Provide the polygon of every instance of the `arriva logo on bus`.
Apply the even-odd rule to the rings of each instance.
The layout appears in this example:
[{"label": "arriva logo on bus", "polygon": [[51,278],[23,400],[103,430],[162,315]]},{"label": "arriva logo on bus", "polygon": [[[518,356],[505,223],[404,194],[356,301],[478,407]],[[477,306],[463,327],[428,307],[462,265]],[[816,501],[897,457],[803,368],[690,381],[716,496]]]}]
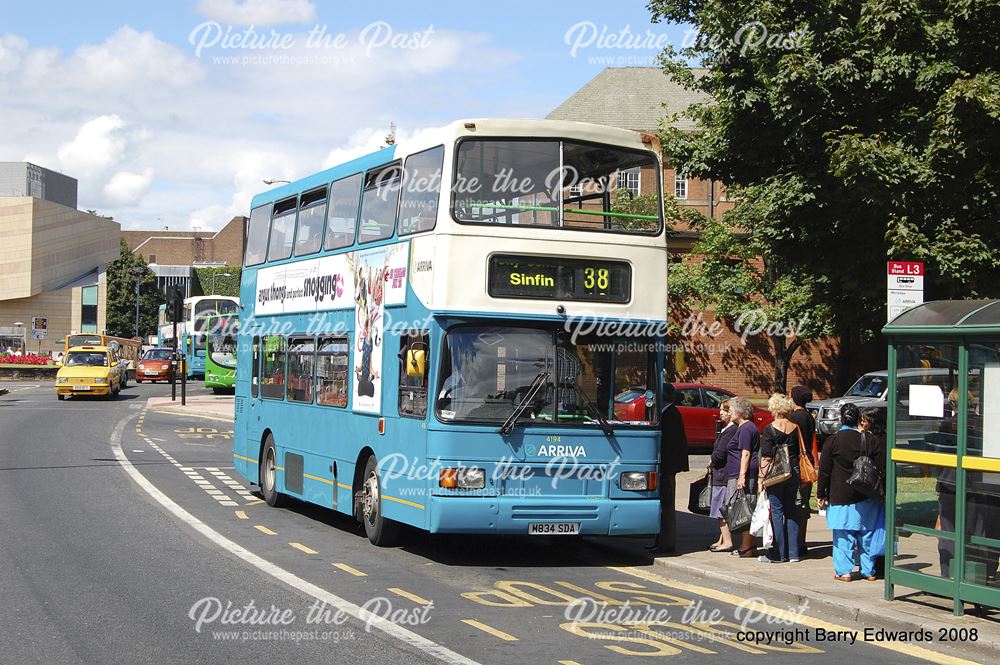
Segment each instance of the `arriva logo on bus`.
[{"label": "arriva logo on bus", "polygon": [[565,457],[569,457],[574,458],[587,457],[586,450],[583,446],[555,445],[542,445],[539,449],[538,456]]}]

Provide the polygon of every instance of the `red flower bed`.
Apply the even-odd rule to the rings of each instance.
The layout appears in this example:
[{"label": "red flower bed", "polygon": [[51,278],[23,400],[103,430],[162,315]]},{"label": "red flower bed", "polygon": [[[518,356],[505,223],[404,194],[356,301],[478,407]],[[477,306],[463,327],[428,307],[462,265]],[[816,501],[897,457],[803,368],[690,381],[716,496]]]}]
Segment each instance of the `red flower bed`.
[{"label": "red flower bed", "polygon": [[8,355],[0,356],[0,364],[42,365],[47,365],[50,361],[49,357],[30,354],[27,355],[17,356]]}]

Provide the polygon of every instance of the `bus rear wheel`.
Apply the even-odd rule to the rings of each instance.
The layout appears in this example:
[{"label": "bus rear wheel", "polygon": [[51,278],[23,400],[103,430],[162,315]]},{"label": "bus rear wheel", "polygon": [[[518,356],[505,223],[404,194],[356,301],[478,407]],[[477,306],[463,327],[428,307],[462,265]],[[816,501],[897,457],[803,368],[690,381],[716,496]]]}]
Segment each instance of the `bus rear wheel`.
[{"label": "bus rear wheel", "polygon": [[265,444],[260,466],[260,474],[259,483],[264,500],[270,507],[282,507],[288,504],[288,496],[277,491],[276,481],[277,475],[276,453],[272,435],[268,434]]},{"label": "bus rear wheel", "polygon": [[377,462],[375,456],[370,456],[366,462],[362,490],[362,520],[366,534],[371,543],[380,547],[385,547],[393,545],[398,537],[399,524],[384,517],[382,510],[382,499],[380,481]]}]

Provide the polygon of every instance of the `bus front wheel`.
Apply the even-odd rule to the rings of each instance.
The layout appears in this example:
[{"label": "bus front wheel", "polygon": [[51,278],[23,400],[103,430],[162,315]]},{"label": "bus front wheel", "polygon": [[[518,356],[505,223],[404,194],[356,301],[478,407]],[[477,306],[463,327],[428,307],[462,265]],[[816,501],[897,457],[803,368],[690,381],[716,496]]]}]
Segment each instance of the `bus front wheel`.
[{"label": "bus front wheel", "polygon": [[272,437],[269,433],[266,440],[260,467],[260,488],[265,501],[270,507],[282,507],[287,505],[288,496],[277,491],[276,479],[277,475],[276,452]]},{"label": "bus front wheel", "polygon": [[366,534],[371,543],[380,547],[392,546],[398,537],[398,523],[384,517],[382,510],[382,499],[380,481],[377,462],[375,456],[370,456],[367,461],[365,469],[362,491],[362,519]]}]

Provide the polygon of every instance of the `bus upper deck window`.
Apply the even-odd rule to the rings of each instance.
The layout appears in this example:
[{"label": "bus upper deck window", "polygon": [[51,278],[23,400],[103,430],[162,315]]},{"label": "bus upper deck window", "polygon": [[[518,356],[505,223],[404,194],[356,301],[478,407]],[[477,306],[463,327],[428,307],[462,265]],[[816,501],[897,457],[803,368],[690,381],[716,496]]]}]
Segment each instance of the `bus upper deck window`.
[{"label": "bus upper deck window", "polygon": [[368,171],[365,177],[365,185],[362,198],[360,221],[358,234],[360,243],[370,242],[385,239],[392,236],[400,187],[401,170],[399,164],[395,163],[380,169]]}]

